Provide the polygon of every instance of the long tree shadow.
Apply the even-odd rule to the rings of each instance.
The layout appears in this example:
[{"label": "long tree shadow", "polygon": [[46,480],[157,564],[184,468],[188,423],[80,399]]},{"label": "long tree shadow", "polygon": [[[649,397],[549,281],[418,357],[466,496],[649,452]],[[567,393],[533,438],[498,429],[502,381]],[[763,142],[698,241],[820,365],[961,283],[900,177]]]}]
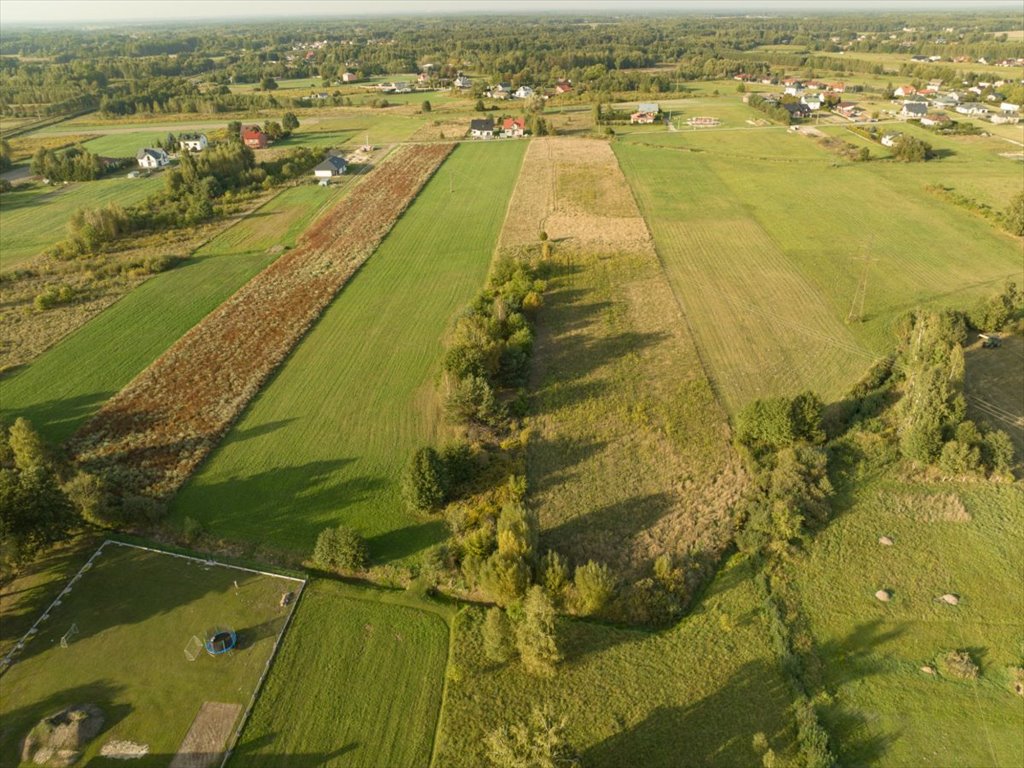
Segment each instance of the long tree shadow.
[{"label": "long tree shadow", "polygon": [[343,518],[346,507],[366,500],[386,486],[388,481],[384,476],[368,477],[363,476],[345,477],[344,469],[356,460],[347,458],[312,462],[295,466],[275,468],[242,477],[233,477],[212,483],[195,481],[187,487],[173,509],[174,518],[181,518],[186,514],[196,517],[215,535],[233,535],[283,543],[306,540],[310,546],[322,528]]},{"label": "long tree shadow", "polygon": [[[370,537],[367,541],[371,561],[383,563],[387,561],[407,558],[443,541],[447,535],[448,531],[443,519],[435,519],[415,524]],[[386,558],[379,555],[386,552]]]},{"label": "long tree shadow", "polygon": [[566,483],[575,477],[574,467],[601,452],[607,446],[606,442],[586,442],[566,437],[538,438],[530,442],[527,473],[532,494],[540,494],[556,486]]},{"label": "long tree shadow", "polygon": [[[55,399],[13,407],[8,402],[0,404],[0,420],[11,421],[18,417],[26,418],[45,440],[54,443],[64,440],[100,408],[103,403],[113,396],[114,392],[104,390],[62,399]],[[15,381],[19,372],[27,372],[30,368],[22,368],[7,380],[7,374],[0,378],[0,386],[6,385],[8,381]]]},{"label": "long tree shadow", "polygon": [[[87,560],[97,546],[96,540],[89,536],[82,536],[74,541],[55,547],[22,571],[17,579],[9,582],[0,589],[0,655],[5,654],[12,644],[21,638],[48,605],[55,599],[66,583],[69,574],[74,573]],[[17,588],[20,584],[29,584],[25,587]]]},{"label": "long tree shadow", "polygon": [[673,508],[673,496],[662,492],[631,497],[576,516],[543,532],[541,538],[543,545],[558,550],[575,562],[580,563],[592,558],[610,563],[629,558],[629,542],[638,533],[648,528]]},{"label": "long tree shadow", "polygon": [[790,698],[790,693],[777,671],[763,660],[746,663],[714,692],[689,705],[656,707],[637,724],[624,726],[620,732],[591,747],[583,756],[583,764],[591,768],[631,766],[678,768],[689,766],[753,766],[761,764],[761,756],[753,747],[753,735],[758,732],[764,733],[771,748],[784,753],[793,741],[793,727],[782,703]]}]

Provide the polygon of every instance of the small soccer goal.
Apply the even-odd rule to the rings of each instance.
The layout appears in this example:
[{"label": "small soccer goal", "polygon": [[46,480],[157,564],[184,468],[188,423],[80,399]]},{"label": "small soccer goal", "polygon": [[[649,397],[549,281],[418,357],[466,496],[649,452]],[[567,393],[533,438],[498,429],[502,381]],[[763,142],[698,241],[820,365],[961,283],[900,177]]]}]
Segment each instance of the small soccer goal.
[{"label": "small soccer goal", "polygon": [[60,646],[67,649],[69,645],[79,633],[79,629],[77,623],[73,623],[60,639]]},{"label": "small soccer goal", "polygon": [[197,660],[204,650],[204,644],[197,636],[193,635],[188,642],[184,651],[185,656],[188,661],[193,662]]}]

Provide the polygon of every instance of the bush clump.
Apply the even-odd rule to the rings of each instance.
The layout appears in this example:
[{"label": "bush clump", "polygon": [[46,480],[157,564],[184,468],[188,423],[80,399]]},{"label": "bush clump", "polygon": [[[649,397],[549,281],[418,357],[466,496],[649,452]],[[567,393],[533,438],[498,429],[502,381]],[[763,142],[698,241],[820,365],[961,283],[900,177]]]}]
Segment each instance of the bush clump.
[{"label": "bush clump", "polygon": [[317,567],[334,570],[353,571],[364,570],[369,559],[369,552],[365,541],[357,532],[344,524],[321,531],[317,539],[312,559]]}]

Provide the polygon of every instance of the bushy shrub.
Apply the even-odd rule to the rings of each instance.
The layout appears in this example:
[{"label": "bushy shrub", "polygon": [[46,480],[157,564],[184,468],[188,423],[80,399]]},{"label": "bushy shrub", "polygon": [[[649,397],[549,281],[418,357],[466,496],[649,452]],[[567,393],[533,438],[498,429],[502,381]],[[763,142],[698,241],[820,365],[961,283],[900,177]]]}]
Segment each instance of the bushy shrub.
[{"label": "bushy shrub", "polygon": [[365,568],[369,558],[369,552],[365,541],[357,532],[345,525],[340,525],[334,528],[325,529],[318,536],[313,553],[312,561],[319,568],[357,571]]},{"label": "bushy shrub", "polygon": [[528,592],[522,606],[521,616],[516,625],[516,645],[527,672],[538,676],[550,677],[555,674],[556,668],[562,657],[558,647],[556,633],[556,616],[554,606],[541,586],[535,584]]},{"label": "bushy shrub", "polygon": [[426,511],[436,510],[442,506],[446,499],[448,484],[445,466],[436,450],[428,446],[419,449],[414,453],[403,475],[402,482],[402,492],[407,504],[415,510]]},{"label": "bushy shrub", "polygon": [[951,650],[939,657],[936,665],[940,674],[953,679],[964,680],[976,680],[979,674],[979,668],[972,658],[969,652],[962,650]]},{"label": "bushy shrub", "polygon": [[498,604],[506,606],[523,597],[530,583],[531,577],[530,567],[521,557],[505,557],[499,552],[493,552],[480,568],[478,579],[480,587]]},{"label": "bushy shrub", "polygon": [[616,582],[607,565],[590,560],[585,564],[576,568],[573,581],[574,591],[574,601],[577,612],[583,615],[595,615],[604,610],[616,592]]}]

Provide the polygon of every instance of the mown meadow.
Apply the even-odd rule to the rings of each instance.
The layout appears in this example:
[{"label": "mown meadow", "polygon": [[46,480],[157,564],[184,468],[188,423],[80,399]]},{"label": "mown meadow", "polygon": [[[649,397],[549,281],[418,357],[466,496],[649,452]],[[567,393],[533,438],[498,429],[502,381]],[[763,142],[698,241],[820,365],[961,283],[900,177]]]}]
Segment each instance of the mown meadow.
[{"label": "mown meadow", "polygon": [[462,145],[445,161],[369,260],[344,289],[192,480],[183,488],[172,505],[172,520],[180,524],[188,517],[200,522],[211,535],[259,544],[305,557],[321,529],[344,521],[368,539],[372,558],[379,562],[411,557],[444,536],[440,521],[415,519],[405,511],[399,495],[399,475],[415,448],[432,440],[439,430],[434,378],[440,373],[441,339],[454,315],[483,284],[526,144],[514,142],[490,145]]},{"label": "mown meadow", "polygon": [[[755,397],[813,389],[829,400],[845,392],[890,345],[894,317],[916,306],[966,306],[999,290],[1006,279],[1024,280],[1019,243],[983,219],[923,191],[919,176],[905,176],[902,163],[840,161],[811,138],[776,129],[629,136],[614,148],[650,226],[660,255],[726,405],[732,412]],[[947,165],[944,157],[921,165],[945,178],[974,173],[970,164]]]},{"label": "mown meadow", "polygon": [[307,588],[255,708],[229,764],[233,766],[263,766],[271,764],[416,768],[430,764],[441,702],[449,642],[448,627],[442,616],[402,604],[402,596],[350,587],[336,582],[315,579]]},{"label": "mown meadow", "polygon": [[3,417],[10,418],[20,415],[28,418],[46,439],[57,442],[68,438],[99,406],[244,283],[277,257],[275,246],[291,247],[301,233],[324,208],[344,195],[345,185],[325,189],[307,184],[287,190],[213,239],[178,267],[150,279],[28,365],[0,379]]}]

